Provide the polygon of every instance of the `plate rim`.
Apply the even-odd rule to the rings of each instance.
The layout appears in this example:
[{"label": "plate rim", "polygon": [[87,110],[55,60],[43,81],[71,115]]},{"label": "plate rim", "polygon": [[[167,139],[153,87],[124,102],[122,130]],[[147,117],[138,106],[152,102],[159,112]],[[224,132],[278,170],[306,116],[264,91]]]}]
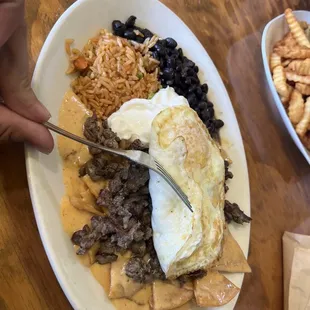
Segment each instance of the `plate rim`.
[{"label": "plate rim", "polygon": [[[271,89],[272,96],[276,104],[278,110],[281,116],[283,122],[287,130],[295,144],[304,157],[310,166],[310,153],[302,143],[295,130],[282,103],[276,90],[275,86],[273,82],[271,73],[269,65],[269,60],[267,59],[266,44],[266,40],[268,32],[272,24],[278,20],[284,18],[284,13],[270,20],[265,26],[262,34],[261,45],[261,49],[264,68],[265,74],[268,84],[270,91]],[[293,13],[308,13],[310,16],[310,11],[301,10],[297,10]]]},{"label": "plate rim", "polygon": [[[46,230],[38,208],[39,200],[35,193],[36,183],[35,173],[33,171],[33,167],[36,163],[36,155],[39,153],[32,147],[26,144],[25,149],[25,154],[26,168],[29,191],[37,225],[42,243],[48,259],[59,284],[63,292],[73,308],[79,310],[79,306],[75,300],[73,294],[67,289],[67,285],[63,280],[65,276],[58,269],[58,265],[53,258],[55,254],[48,242],[48,230]],[[236,115],[235,110],[222,78],[213,61],[204,47],[197,37],[181,18],[168,7],[159,1],[157,0],[149,0],[158,3],[166,10],[169,10],[187,30],[192,35],[196,45],[197,45],[202,49],[209,59],[211,64],[215,68],[215,73],[221,81],[224,91],[223,95],[228,99],[232,108],[233,116],[235,120],[237,135],[240,135],[241,145],[240,149],[241,155],[241,160],[244,161],[244,168],[245,178],[247,181],[244,188],[247,193],[247,200],[249,204],[249,208],[248,215],[251,216],[251,200],[250,183],[247,158],[244,146],[244,142]],[[76,8],[90,0],[78,0],[66,9],[56,22],[50,31],[41,49],[34,71],[32,81],[32,85],[39,83],[38,77],[39,77],[43,68],[40,64],[45,60],[47,53],[46,53],[60,26],[64,23],[66,19]],[[251,222],[248,225],[248,242],[245,254],[246,258],[248,258],[251,236]],[[242,281],[240,287],[240,293],[244,280],[244,274],[242,274]],[[233,306],[234,307],[239,297],[239,292]]]}]

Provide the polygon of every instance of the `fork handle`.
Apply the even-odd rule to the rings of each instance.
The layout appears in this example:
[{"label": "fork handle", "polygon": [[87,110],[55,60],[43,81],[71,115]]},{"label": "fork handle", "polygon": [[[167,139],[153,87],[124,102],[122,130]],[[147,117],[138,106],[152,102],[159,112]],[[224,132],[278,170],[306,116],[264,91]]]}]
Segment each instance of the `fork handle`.
[{"label": "fork handle", "polygon": [[129,158],[125,151],[122,150],[109,148],[93,142],[80,137],[65,130],[53,124],[48,122],[44,122],[43,125],[49,129],[63,136],[83,144],[92,147],[114,154],[119,155],[126,158]]}]

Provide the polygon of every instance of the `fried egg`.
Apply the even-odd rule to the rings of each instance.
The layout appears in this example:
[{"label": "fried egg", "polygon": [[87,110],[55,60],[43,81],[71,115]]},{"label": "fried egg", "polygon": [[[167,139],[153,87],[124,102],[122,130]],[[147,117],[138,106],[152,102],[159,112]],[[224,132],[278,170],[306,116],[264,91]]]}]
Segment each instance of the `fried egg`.
[{"label": "fried egg", "polygon": [[168,107],[158,114],[153,121],[151,131],[149,153],[160,162],[176,181],[188,197],[194,210],[193,214],[164,180],[154,172],[150,171],[150,178],[149,187],[153,205],[152,218],[153,240],[160,264],[167,278],[174,278],[201,269],[206,269],[220,255],[224,228],[224,188],[225,174],[224,161],[216,144],[210,136],[205,126],[199,118],[196,112],[187,106]]}]

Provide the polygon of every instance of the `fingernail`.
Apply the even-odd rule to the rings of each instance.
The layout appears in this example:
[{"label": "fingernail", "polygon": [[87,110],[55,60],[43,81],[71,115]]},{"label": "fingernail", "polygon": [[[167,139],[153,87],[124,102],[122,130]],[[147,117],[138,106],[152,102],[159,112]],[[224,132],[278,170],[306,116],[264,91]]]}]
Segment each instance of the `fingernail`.
[{"label": "fingernail", "polygon": [[35,146],[36,149],[42,153],[46,154],[44,155],[48,155],[53,151],[51,149],[47,149],[40,146]]},{"label": "fingernail", "polygon": [[42,116],[42,121],[46,121],[50,119],[51,118],[51,114],[50,113],[47,109],[43,104],[40,103],[35,106],[36,113],[38,113],[38,115]]}]

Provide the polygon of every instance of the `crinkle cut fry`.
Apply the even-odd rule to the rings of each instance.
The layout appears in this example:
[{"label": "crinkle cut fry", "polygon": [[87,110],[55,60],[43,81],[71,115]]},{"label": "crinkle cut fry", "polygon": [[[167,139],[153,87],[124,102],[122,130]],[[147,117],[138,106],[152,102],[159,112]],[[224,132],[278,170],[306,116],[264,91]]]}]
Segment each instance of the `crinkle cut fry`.
[{"label": "crinkle cut fry", "polygon": [[291,59],[286,59],[284,60],[283,60],[281,64],[284,68],[288,66],[292,61]]},{"label": "crinkle cut fry", "polygon": [[289,8],[285,10],[285,17],[292,34],[295,39],[300,46],[302,46],[310,48],[310,43],[305,34],[303,29],[302,29],[300,25],[296,19],[291,9],[290,10]]},{"label": "crinkle cut fry", "polygon": [[288,65],[287,70],[293,71],[300,75],[310,75],[310,58],[308,58],[304,60],[294,60]]},{"label": "crinkle cut fry", "polygon": [[277,53],[273,52],[271,55],[270,60],[270,67],[272,72],[274,68],[280,65],[281,65],[281,55],[280,57]]},{"label": "crinkle cut fry", "polygon": [[308,130],[310,123],[310,97],[308,97],[305,104],[304,114],[300,122],[297,124],[296,129],[297,134],[302,138],[303,138]]},{"label": "crinkle cut fry", "polygon": [[290,48],[286,46],[278,46],[280,47],[275,47],[274,52],[275,52],[282,57],[286,58],[299,59],[303,59],[310,58],[310,48],[304,48],[298,47]]},{"label": "crinkle cut fry", "polygon": [[305,76],[299,75],[294,72],[290,71],[286,71],[285,74],[286,74],[286,78],[290,81],[299,82],[299,83],[308,84],[309,86],[310,82],[310,75]]},{"label": "crinkle cut fry", "polygon": [[310,95],[310,85],[305,84],[301,83],[297,83],[296,82],[295,87],[301,94],[308,96]]},{"label": "crinkle cut fry", "polygon": [[277,91],[281,97],[287,98],[289,95],[289,89],[286,83],[286,79],[284,69],[281,65],[276,67],[275,67],[273,71],[273,80]]},{"label": "crinkle cut fry", "polygon": [[275,43],[274,48],[286,46],[285,47],[291,48],[297,46],[298,46],[298,44],[294,38],[291,32],[288,32],[283,38],[283,39]]},{"label": "crinkle cut fry", "polygon": [[288,111],[288,115],[293,125],[294,124],[295,125],[299,123],[303,116],[304,112],[304,101],[302,95],[298,90],[294,89],[292,92],[291,97],[289,103]]}]

